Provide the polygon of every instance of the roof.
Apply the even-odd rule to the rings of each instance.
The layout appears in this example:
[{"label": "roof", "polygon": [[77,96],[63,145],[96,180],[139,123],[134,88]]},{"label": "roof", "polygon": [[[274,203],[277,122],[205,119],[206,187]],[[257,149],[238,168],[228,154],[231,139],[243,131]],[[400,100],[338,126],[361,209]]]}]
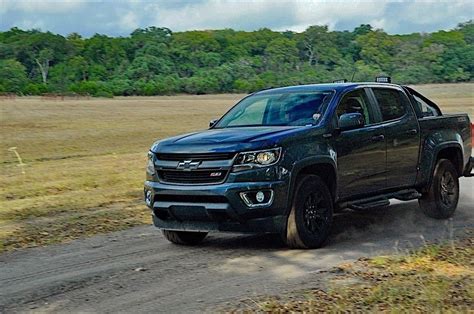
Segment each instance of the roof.
[{"label": "roof", "polygon": [[341,91],[352,87],[353,88],[364,86],[398,86],[400,85],[386,83],[368,82],[350,82],[346,83],[332,83],[316,84],[300,85],[272,88],[259,91],[253,93],[259,95],[276,93],[297,92],[324,91],[329,90]]}]

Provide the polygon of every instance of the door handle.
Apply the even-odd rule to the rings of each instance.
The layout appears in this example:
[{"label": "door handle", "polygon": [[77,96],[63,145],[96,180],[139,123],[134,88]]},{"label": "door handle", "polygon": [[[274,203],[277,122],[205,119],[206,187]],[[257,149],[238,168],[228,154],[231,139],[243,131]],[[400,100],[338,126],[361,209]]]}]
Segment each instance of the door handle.
[{"label": "door handle", "polygon": [[411,129],[407,131],[406,130],[406,134],[412,135],[416,135],[418,132],[418,130],[416,129]]},{"label": "door handle", "polygon": [[374,136],[370,139],[373,141],[381,141],[385,139],[384,135],[377,135],[375,136]]}]

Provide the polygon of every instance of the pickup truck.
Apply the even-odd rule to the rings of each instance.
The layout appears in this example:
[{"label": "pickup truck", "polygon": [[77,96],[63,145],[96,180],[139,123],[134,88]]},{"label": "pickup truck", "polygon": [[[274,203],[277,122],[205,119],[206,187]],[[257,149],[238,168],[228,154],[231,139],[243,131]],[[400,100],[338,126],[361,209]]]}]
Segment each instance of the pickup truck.
[{"label": "pickup truck", "polygon": [[279,233],[289,248],[318,248],[325,244],[330,234],[334,214],[344,209],[365,210],[388,206],[390,198],[405,201],[417,199],[421,209],[427,216],[438,219],[445,219],[452,216],[457,206],[459,195],[459,176],[470,176],[473,164],[470,121],[467,114],[444,115],[437,105],[410,87],[393,84],[387,82],[315,84],[268,89],[253,93],[242,99],[219,119],[211,122],[208,130],[173,137],[155,142],[149,151],[144,190],[145,203],[152,211],[154,225],[162,230],[165,237],[173,243],[193,245],[202,241],[210,231]]}]

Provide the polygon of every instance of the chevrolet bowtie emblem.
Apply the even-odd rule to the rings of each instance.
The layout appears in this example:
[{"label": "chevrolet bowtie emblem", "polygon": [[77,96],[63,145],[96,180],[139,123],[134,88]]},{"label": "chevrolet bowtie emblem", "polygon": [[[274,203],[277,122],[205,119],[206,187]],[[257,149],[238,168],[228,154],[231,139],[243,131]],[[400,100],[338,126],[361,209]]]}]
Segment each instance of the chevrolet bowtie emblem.
[{"label": "chevrolet bowtie emblem", "polygon": [[179,170],[194,170],[198,168],[201,163],[201,161],[198,161],[186,160],[178,163],[177,168]]}]

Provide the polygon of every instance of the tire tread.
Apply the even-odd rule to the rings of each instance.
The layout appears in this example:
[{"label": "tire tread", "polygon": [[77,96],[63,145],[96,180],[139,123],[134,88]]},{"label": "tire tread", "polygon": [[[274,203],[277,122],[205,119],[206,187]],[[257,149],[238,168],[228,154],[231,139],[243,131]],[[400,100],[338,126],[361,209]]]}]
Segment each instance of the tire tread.
[{"label": "tire tread", "polygon": [[457,204],[457,199],[453,209],[446,211],[439,203],[438,196],[436,191],[438,182],[438,176],[444,172],[443,170],[447,170],[451,172],[456,182],[457,186],[458,194],[459,199],[459,188],[458,175],[457,171],[451,161],[447,159],[439,159],[434,169],[432,179],[429,186],[427,191],[423,193],[422,197],[418,201],[420,207],[422,211],[426,216],[437,219],[446,219],[452,216],[456,208]]},{"label": "tire tread", "polygon": [[165,238],[169,241],[175,244],[182,245],[196,245],[200,243],[206,237],[208,233],[206,232],[192,232],[180,231],[166,230],[162,230],[162,232]]},{"label": "tire tread", "polygon": [[315,175],[305,175],[299,179],[295,189],[294,197],[288,217],[286,229],[283,238],[287,246],[292,249],[303,249],[318,248],[324,245],[327,240],[327,235],[324,235],[325,238],[315,241],[311,243],[305,242],[300,235],[300,228],[298,225],[296,217],[296,200],[299,195],[299,192],[301,188],[308,184],[316,184],[321,191],[330,199],[331,213],[332,216],[333,208],[332,197],[330,192],[327,186],[323,180],[319,176]]}]

